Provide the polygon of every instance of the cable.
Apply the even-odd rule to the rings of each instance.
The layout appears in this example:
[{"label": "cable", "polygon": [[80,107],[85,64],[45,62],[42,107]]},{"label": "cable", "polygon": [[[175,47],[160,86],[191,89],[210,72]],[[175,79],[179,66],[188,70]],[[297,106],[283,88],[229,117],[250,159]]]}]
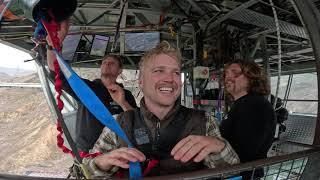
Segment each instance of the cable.
[{"label": "cable", "polygon": [[287,104],[288,99],[290,92],[292,84],[293,75],[291,75],[293,74],[289,75],[287,86],[285,94],[284,99],[283,107],[285,108]]},{"label": "cable", "polygon": [[116,30],[114,38],[114,41],[112,45],[111,52],[115,52],[114,51],[117,41],[120,27],[120,25],[122,18],[125,6],[127,2],[127,0],[123,2],[123,6],[122,6],[119,18],[117,23]]},{"label": "cable", "polygon": [[274,17],[276,28],[277,34],[278,50],[278,78],[276,90],[275,97],[273,104],[273,108],[275,109],[276,108],[276,104],[278,96],[280,83],[281,77],[281,46],[281,39],[279,23],[277,13],[274,5],[272,0],[269,0],[271,5]]}]

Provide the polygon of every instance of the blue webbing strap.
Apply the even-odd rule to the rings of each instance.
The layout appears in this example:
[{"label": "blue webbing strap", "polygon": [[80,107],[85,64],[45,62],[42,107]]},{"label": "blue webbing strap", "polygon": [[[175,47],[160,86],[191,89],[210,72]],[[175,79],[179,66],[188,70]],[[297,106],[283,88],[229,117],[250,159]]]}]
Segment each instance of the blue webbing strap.
[{"label": "blue webbing strap", "polygon": [[[70,67],[55,49],[53,51],[57,58],[60,68],[71,87],[75,93],[90,112],[103,124],[113,131],[123,140],[127,143],[129,148],[133,148],[133,146],[122,129],[114,118],[97,96],[95,94],[87,85]],[[141,168],[139,162],[130,162],[129,165],[130,165],[129,170],[130,178],[142,178],[141,172]]]}]

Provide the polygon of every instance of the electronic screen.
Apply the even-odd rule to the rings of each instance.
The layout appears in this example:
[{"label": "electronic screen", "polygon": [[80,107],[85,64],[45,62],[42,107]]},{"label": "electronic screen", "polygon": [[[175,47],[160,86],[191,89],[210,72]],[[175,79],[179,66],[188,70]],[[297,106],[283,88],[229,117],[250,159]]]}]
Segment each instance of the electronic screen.
[{"label": "electronic screen", "polygon": [[91,49],[90,55],[103,57],[105,54],[107,46],[109,39],[109,37],[108,36],[96,35],[94,37],[93,43]]},{"label": "electronic screen", "polygon": [[77,34],[73,35],[70,35],[66,36],[65,40],[63,42],[62,55],[65,60],[67,60],[72,61],[75,53],[77,49],[79,42],[81,38],[82,34]]},{"label": "electronic screen", "polygon": [[149,50],[155,47],[160,41],[160,33],[158,32],[149,32],[147,33],[126,33],[125,36],[125,51],[128,52],[144,52]]}]

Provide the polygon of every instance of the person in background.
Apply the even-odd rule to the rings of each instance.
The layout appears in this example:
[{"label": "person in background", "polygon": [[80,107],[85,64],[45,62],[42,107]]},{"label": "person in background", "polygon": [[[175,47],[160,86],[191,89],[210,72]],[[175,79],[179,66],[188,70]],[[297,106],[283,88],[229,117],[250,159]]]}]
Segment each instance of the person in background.
[{"label": "person in background", "polygon": [[[267,77],[259,66],[255,62],[251,61],[237,60],[225,66],[223,75],[225,91],[232,97],[233,104],[225,119],[221,122],[220,127],[221,134],[231,145],[239,156],[241,163],[247,162],[259,159],[267,158],[267,153],[272,144],[274,137],[276,125],[275,111],[265,96],[270,95],[270,88]],[[246,172],[242,172],[243,179],[251,179],[252,171],[248,171]],[[253,177],[256,178],[263,176],[263,169],[259,169],[254,172],[255,173]]]},{"label": "person in background", "polygon": [[[122,62],[120,57],[115,55],[108,55],[103,57],[101,67],[100,65],[101,74],[101,78],[92,81],[85,79],[83,79],[86,84],[91,88],[96,95],[101,101],[105,105],[112,115],[116,115],[136,107],[135,99],[131,92],[125,89],[123,89],[123,85],[116,82],[117,77],[122,73]],[[87,152],[91,149],[101,133],[104,127],[105,126],[93,116],[74,93],[61,72],[62,86],[63,90],[64,90],[74,98],[78,101],[78,107],[76,123],[76,133],[75,142],[78,149],[84,152]],[[47,62],[48,66],[51,71],[51,80],[54,80],[55,75],[53,62],[54,63],[55,56],[52,51],[52,48],[47,48]],[[63,41],[68,33],[69,27],[69,20],[66,20],[60,23],[60,29],[58,33],[58,36],[61,42]],[[49,38],[47,38],[48,47],[53,46]],[[117,101],[113,100],[116,99]]]},{"label": "person in background", "polygon": [[84,163],[87,167],[93,178],[106,178],[122,172],[127,176],[129,166],[128,162],[142,162],[143,171],[145,176],[153,176],[184,172],[208,168],[213,168],[229,164],[235,164],[239,162],[237,155],[226,140],[221,137],[218,126],[216,124],[214,117],[210,116],[203,111],[187,108],[181,105],[180,101],[181,88],[182,84],[181,77],[181,54],[171,45],[165,41],[159,44],[143,56],[140,62],[139,86],[142,91],[144,96],[140,103],[140,109],[129,110],[121,114],[118,118],[119,123],[135,148],[128,148],[126,143],[121,140],[116,134],[105,128],[90,153],[100,152],[103,154],[94,158],[90,157],[84,159]]}]

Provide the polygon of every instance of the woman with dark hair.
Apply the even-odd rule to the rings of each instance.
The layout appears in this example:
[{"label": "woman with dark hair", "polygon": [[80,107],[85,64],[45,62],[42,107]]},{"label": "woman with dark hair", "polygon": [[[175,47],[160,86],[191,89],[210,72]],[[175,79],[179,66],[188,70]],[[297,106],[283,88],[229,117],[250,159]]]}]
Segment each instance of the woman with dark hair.
[{"label": "woman with dark hair", "polygon": [[[258,159],[267,158],[267,153],[273,142],[276,124],[275,113],[272,106],[264,96],[270,94],[270,86],[267,77],[260,67],[255,62],[251,61],[238,60],[226,65],[223,74],[224,85],[226,92],[230,95],[234,102],[227,116],[227,118],[223,120],[220,126],[221,134],[232,146],[238,155],[242,163]],[[255,179],[263,176],[263,169],[254,170],[254,176],[252,171],[242,172],[243,179]]]}]

